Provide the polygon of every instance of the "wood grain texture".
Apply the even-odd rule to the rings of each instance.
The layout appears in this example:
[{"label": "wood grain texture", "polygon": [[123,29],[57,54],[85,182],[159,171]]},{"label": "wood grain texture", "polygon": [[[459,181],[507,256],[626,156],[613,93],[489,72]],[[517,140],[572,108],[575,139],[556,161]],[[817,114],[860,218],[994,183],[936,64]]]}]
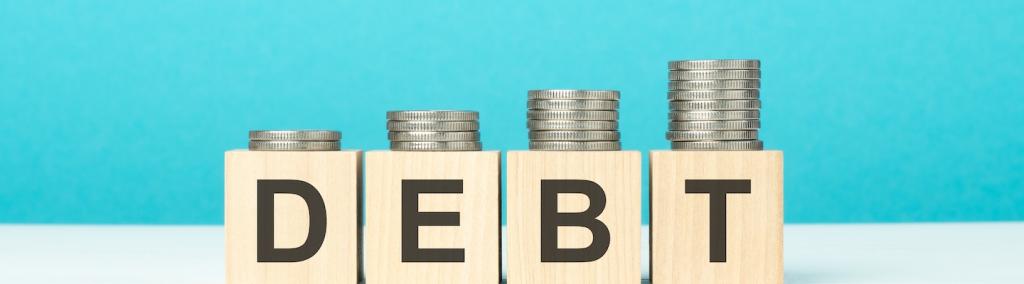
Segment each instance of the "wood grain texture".
[{"label": "wood grain texture", "polygon": [[[454,152],[419,152],[373,151],[366,154],[366,235],[364,248],[366,255],[365,275],[367,283],[497,283],[500,279],[500,151]],[[420,194],[419,201],[419,212],[459,212],[460,226],[424,226],[419,229],[419,247],[424,248],[464,248],[465,262],[402,262],[401,237],[402,179],[459,179],[463,181],[463,194]]]},{"label": "wood grain texture", "polygon": [[[783,283],[783,154],[778,151],[652,151],[650,156],[651,192],[651,245],[652,283]],[[728,194],[726,198],[726,262],[710,262],[710,194],[685,193],[685,182],[689,179],[750,179],[750,194]]]},{"label": "wood grain texture", "polygon": [[[226,248],[226,278],[228,284],[307,284],[356,283],[358,275],[357,227],[360,156],[360,151],[277,152],[234,150],[225,153],[225,226]],[[288,263],[258,263],[256,253],[256,185],[258,179],[291,179],[304,181],[315,187],[323,198],[327,212],[327,228],[324,242],[316,255],[304,261]],[[305,242],[309,225],[308,208],[301,198],[279,194],[275,199],[275,248],[294,248]]]},{"label": "wood grain texture", "polygon": [[[511,284],[524,283],[567,283],[576,284],[599,283],[636,283],[641,278],[639,249],[640,245],[641,211],[641,154],[635,151],[590,151],[586,152],[538,151],[513,151],[508,153],[507,219],[509,236],[507,281]],[[540,254],[540,185],[542,179],[579,179],[592,181],[603,187],[607,200],[606,207],[598,219],[608,227],[610,234],[610,246],[603,257],[592,262],[542,262]],[[559,227],[558,248],[582,248],[591,245],[592,234],[588,229],[577,227]],[[589,200],[581,194],[560,194],[558,202],[558,212],[580,212],[589,207]]]}]

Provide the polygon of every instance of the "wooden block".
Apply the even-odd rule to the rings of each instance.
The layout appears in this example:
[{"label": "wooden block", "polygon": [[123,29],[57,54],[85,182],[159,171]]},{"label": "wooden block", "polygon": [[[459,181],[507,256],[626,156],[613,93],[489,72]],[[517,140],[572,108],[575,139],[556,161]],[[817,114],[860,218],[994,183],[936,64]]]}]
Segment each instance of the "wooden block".
[{"label": "wooden block", "polygon": [[641,154],[635,151],[598,151],[576,152],[548,151],[514,151],[508,153],[507,219],[509,236],[507,281],[511,284],[522,283],[636,283],[640,280],[641,178]]},{"label": "wooden block", "polygon": [[442,152],[422,152],[372,151],[366,155],[366,237],[365,246],[366,258],[365,275],[367,283],[375,284],[380,283],[497,283],[500,279],[500,151]]},{"label": "wooden block", "polygon": [[307,284],[356,283],[358,279],[358,214],[360,167],[360,151],[275,152],[236,150],[225,153],[225,224],[226,246],[226,278],[228,284]]},{"label": "wooden block", "polygon": [[652,283],[783,283],[783,156],[781,151],[652,151],[650,156],[651,192],[651,255]]}]

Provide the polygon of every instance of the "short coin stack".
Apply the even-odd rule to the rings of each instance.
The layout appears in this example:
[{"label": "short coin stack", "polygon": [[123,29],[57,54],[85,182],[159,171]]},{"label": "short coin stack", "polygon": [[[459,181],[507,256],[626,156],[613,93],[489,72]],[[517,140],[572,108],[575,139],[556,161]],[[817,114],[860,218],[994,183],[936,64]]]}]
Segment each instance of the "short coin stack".
[{"label": "short coin stack", "polygon": [[763,150],[763,142],[757,139],[760,126],[760,110],[761,103],[759,99],[760,79],[760,60],[682,60],[669,62],[669,87],[668,98],[670,106],[669,127],[666,137],[670,142],[673,150]]},{"label": "short coin stack", "polygon": [[341,132],[330,130],[254,130],[249,132],[249,150],[256,151],[335,151],[340,150],[340,146]]},{"label": "short coin stack", "polygon": [[388,111],[387,116],[387,127],[389,131],[390,149],[396,151],[480,151],[482,147],[479,132],[479,113],[474,111],[436,110],[412,110],[410,111]]},{"label": "short coin stack", "polygon": [[529,95],[527,116],[530,142],[529,146],[531,150],[552,151],[615,151],[621,149],[620,136],[618,129],[619,92],[612,90],[530,90]]}]

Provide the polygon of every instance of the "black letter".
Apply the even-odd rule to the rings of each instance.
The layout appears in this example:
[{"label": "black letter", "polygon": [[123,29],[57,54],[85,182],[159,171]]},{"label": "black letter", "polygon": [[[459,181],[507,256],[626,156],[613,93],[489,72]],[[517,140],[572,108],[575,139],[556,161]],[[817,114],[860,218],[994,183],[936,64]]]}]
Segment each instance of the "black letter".
[{"label": "black letter", "polygon": [[710,200],[710,262],[726,262],[726,210],[727,212],[726,197],[728,193],[751,193],[751,180],[685,180],[685,193],[705,193],[709,194]]},{"label": "black letter", "polygon": [[[586,180],[541,180],[541,208],[541,262],[587,262],[597,260],[605,254],[610,244],[610,232],[605,224],[596,219],[602,212],[606,205],[606,197],[602,188],[596,183]],[[574,249],[558,249],[558,226],[570,226],[583,227],[589,229],[593,235],[592,242],[589,247]],[[558,196],[562,193],[574,193],[586,195],[590,201],[590,206],[584,212],[576,213],[558,213]]]},{"label": "black letter", "polygon": [[464,262],[464,249],[423,249],[419,248],[418,230],[420,226],[460,226],[459,212],[419,212],[418,197],[420,193],[452,193],[461,194],[463,190],[463,180],[402,180],[402,223],[401,227],[402,233],[402,262]]},{"label": "black letter", "polygon": [[[299,262],[310,258],[316,254],[322,245],[326,234],[327,221],[325,204],[322,197],[317,190],[307,182],[296,180],[257,180],[257,262]],[[309,219],[309,231],[305,242],[297,248],[279,249],[274,247],[274,194],[293,194],[302,198],[308,207]]]}]

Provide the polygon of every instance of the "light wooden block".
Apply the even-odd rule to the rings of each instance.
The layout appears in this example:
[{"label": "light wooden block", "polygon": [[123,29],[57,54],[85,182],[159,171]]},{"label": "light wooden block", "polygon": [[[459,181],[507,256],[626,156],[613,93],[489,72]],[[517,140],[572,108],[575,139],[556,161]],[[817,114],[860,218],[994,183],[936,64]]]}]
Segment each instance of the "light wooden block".
[{"label": "light wooden block", "polygon": [[[508,153],[507,221],[509,238],[507,282],[511,284],[524,283],[568,283],[575,284],[598,283],[637,283],[641,277],[640,262],[641,198],[641,154],[636,151],[596,151],[574,152],[552,151],[513,151]],[[542,180],[586,180],[597,184],[603,191],[606,203],[605,208],[596,218],[607,227],[609,238],[607,250],[598,258],[589,261],[565,262],[543,261],[541,248]],[[594,235],[590,229],[576,226],[558,226],[557,231],[557,249],[583,248],[592,246]],[[556,194],[557,213],[580,213],[595,205],[585,194]],[[543,190],[557,190],[549,183]]]},{"label": "light wooden block", "polygon": [[[358,229],[360,166],[360,151],[352,151],[280,152],[235,150],[225,152],[225,225],[226,247],[226,279],[228,284],[317,284],[356,283],[358,279]],[[257,248],[257,180],[297,180],[307,183],[316,189],[323,201],[326,220],[326,228],[322,244],[312,257],[296,261],[278,262],[258,261]],[[299,247],[306,242],[310,231],[311,215],[309,207],[304,199],[294,194],[273,194],[273,247],[282,249]]]},{"label": "light wooden block", "polygon": [[[365,278],[369,284],[388,283],[497,283],[500,279],[500,151],[428,152],[372,151],[366,155],[366,239],[364,248],[366,253]],[[458,226],[408,225],[403,229],[403,216],[403,209],[409,213],[444,212],[458,221]],[[404,254],[403,249],[436,249],[461,250],[461,262],[450,257],[439,259],[416,258],[414,253]],[[415,193],[416,187],[409,183],[418,180],[444,180],[447,184],[432,187],[447,191],[460,190],[461,193]],[[403,201],[403,190],[418,196],[418,204],[411,204],[408,194]],[[418,232],[418,237],[406,237],[411,244],[403,245],[403,233]],[[450,182],[460,181],[461,189]]]},{"label": "light wooden block", "polygon": [[[781,151],[652,151],[650,156],[651,192],[651,273],[653,283],[783,283],[783,156]],[[718,199],[720,206],[712,206],[713,196],[723,197],[722,193],[711,194],[691,191],[721,192],[731,188],[737,193],[724,193],[724,202]],[[705,180],[732,180],[725,182],[709,182]],[[712,223],[718,224],[714,229]]]}]

